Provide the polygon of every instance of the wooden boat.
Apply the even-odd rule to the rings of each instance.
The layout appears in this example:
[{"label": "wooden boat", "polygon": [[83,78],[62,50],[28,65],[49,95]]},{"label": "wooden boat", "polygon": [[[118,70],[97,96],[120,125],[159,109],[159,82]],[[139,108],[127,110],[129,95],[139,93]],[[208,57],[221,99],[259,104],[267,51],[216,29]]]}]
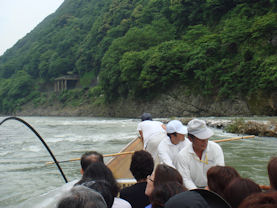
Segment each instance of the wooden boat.
[{"label": "wooden boat", "polygon": [[143,149],[143,145],[142,140],[138,137],[125,146],[120,152],[121,153],[125,152],[129,152],[129,154],[125,154],[116,156],[107,162],[107,165],[113,173],[118,182],[121,187],[125,187],[133,184],[137,181],[133,178],[133,176],[129,170],[132,156],[132,152],[136,151],[141,150]]}]

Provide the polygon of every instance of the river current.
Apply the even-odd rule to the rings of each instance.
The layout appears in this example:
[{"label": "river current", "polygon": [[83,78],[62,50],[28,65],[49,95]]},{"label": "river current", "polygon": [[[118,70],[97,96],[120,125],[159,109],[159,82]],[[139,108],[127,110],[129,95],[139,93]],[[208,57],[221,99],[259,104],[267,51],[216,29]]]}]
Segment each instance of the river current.
[{"label": "river current", "polygon": [[[46,165],[45,163],[52,160],[49,154],[37,137],[24,125],[14,120],[9,120],[0,126],[0,208],[25,207],[31,208],[40,207],[44,207],[42,200],[47,201],[47,193],[57,193],[65,183],[59,171],[55,165]],[[32,125],[45,141],[59,161],[78,158],[86,151],[93,150],[106,154],[119,152],[122,148],[138,135],[136,129],[139,119],[105,118],[80,117],[19,117]],[[260,184],[268,185],[268,178],[266,169],[267,163],[271,157],[277,155],[277,138],[269,137],[257,137],[250,139],[220,143],[224,152],[225,164],[236,168],[242,177],[248,177]],[[81,178],[79,161],[60,164],[69,182]],[[242,135],[230,134],[218,129],[213,129],[215,134],[211,139],[220,139],[240,136]],[[254,118],[261,120],[267,118]],[[0,117],[1,122],[5,117]]]}]

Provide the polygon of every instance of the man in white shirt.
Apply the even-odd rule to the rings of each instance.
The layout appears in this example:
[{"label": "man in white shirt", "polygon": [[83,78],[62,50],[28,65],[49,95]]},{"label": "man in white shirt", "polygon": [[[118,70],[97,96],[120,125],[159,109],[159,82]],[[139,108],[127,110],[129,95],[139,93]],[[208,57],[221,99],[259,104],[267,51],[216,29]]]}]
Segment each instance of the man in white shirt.
[{"label": "man in white shirt", "polygon": [[144,149],[149,152],[152,156],[154,160],[155,164],[159,164],[159,160],[157,150],[158,146],[163,139],[167,137],[165,129],[165,125],[161,122],[157,121],[153,121],[152,118],[151,114],[147,113],[144,113],[141,117],[142,122],[139,123],[137,129],[139,132],[144,144]]},{"label": "man in white shirt", "polygon": [[172,120],[166,125],[166,129],[168,137],[169,138],[164,138],[161,142],[158,147],[158,154],[160,162],[170,166],[174,168],[176,168],[174,164],[173,163],[179,151],[185,147],[187,143],[191,143],[186,138],[185,140],[185,136],[187,133],[187,128],[178,120]]},{"label": "man in white shirt", "polygon": [[184,148],[178,153],[175,164],[177,169],[183,177],[184,184],[189,190],[197,188],[206,187],[207,185],[207,172],[210,167],[218,165],[224,166],[224,157],[223,152],[220,146],[213,142],[208,140],[213,134],[212,130],[207,127],[205,121],[197,119],[194,119],[189,122],[187,126],[188,130],[188,138],[190,139],[191,143]]}]

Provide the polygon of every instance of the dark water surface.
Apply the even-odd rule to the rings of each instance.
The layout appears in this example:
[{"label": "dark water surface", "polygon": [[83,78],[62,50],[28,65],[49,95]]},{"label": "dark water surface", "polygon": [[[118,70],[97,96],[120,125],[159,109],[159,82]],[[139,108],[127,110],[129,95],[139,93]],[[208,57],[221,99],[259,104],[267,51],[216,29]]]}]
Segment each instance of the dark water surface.
[{"label": "dark water surface", "polygon": [[[33,133],[25,126],[17,121],[10,120],[0,126],[0,207],[22,207],[26,201],[38,200],[39,196],[64,185],[64,181],[60,173],[55,165],[45,165],[45,163],[52,160],[46,149]],[[20,117],[33,126],[45,140],[58,160],[66,160],[74,158],[79,158],[85,151],[92,150],[101,152],[102,154],[115,153],[119,151],[137,135],[136,129],[139,119],[121,119],[78,117]],[[243,177],[248,177],[260,184],[268,184],[266,168],[268,160],[277,153],[277,138],[265,137],[256,137],[253,139],[220,143],[224,152],[226,165],[234,166]],[[66,176],[69,181],[75,180],[80,178],[80,168],[79,161],[60,164]],[[214,128],[215,135],[213,139],[235,137],[239,135],[226,133]],[[33,206],[29,202],[28,207],[44,207],[43,205]],[[268,118],[254,118],[259,120]],[[0,117],[1,122],[5,117]]]}]

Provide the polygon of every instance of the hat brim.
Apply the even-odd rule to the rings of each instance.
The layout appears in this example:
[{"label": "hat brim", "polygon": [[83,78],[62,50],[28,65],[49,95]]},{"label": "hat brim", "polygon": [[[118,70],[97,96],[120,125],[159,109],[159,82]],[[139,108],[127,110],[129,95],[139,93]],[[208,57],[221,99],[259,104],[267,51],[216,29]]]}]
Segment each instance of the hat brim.
[{"label": "hat brim", "polygon": [[198,193],[204,198],[211,208],[231,208],[231,207],[221,196],[214,192],[204,189],[194,189],[190,191],[194,191]]},{"label": "hat brim", "polygon": [[184,135],[188,133],[187,128],[185,126],[181,126],[183,127],[175,133],[183,134]]},{"label": "hat brim", "polygon": [[203,139],[209,139],[212,135],[213,137],[213,133],[214,134],[212,130],[208,128],[205,128],[205,130],[200,132],[194,133],[191,134],[193,135],[199,139],[205,140]]}]

